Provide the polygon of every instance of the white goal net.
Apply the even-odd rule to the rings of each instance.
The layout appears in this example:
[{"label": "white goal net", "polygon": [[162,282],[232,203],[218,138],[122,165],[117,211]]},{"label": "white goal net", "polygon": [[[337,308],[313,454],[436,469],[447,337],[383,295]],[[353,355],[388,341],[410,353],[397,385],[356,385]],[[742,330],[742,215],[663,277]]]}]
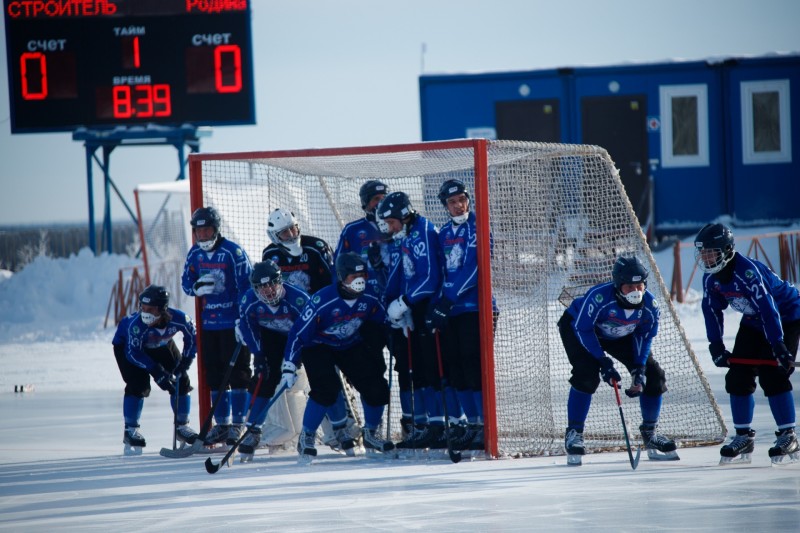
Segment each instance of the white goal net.
[{"label": "white goal net", "polygon": [[[244,247],[253,262],[260,260],[262,249],[269,243],[265,230],[268,214],[277,207],[294,211],[304,234],[320,237],[335,247],[344,224],[363,216],[357,190],[367,179],[381,179],[394,191],[406,191],[416,209],[440,227],[448,218],[436,195],[442,182],[453,177],[464,181],[473,195],[473,207],[479,215],[487,212],[494,243],[490,272],[482,272],[483,283],[490,283],[500,311],[492,354],[485,354],[494,370],[488,381],[495,393],[486,395],[488,450],[496,456],[562,454],[570,368],[556,325],[568,302],[594,284],[609,280],[612,264],[619,253],[636,253],[652,270],[649,286],[663,310],[659,333],[652,346],[653,354],[666,372],[669,391],[665,394],[659,430],[687,446],[722,442],[726,434],[723,418],[682,328],[612,161],[605,150],[591,146],[502,141],[465,140],[397,146],[228,154],[194,154],[190,156],[193,207],[213,206],[222,214],[222,233]],[[593,448],[611,449],[624,446],[620,417],[612,390],[601,387],[595,395],[585,432],[586,443]],[[637,400],[624,400],[626,419],[633,430],[642,422]],[[393,434],[398,436],[400,415],[395,375],[391,417]],[[639,439],[639,431],[630,431],[632,438]]]}]

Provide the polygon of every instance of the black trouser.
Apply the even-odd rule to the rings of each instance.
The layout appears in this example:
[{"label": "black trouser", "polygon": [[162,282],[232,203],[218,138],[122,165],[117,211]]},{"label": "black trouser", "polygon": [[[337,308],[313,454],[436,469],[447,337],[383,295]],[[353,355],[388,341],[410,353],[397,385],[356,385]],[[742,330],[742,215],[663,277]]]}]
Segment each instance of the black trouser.
[{"label": "black trouser", "polygon": [[440,340],[442,352],[448,371],[447,375],[450,385],[459,390],[482,391],[482,385],[480,338],[480,325],[478,312],[471,312],[449,317],[447,324],[440,332]]},{"label": "black trouser", "polygon": [[[434,336],[425,329],[424,321],[430,299],[425,299],[411,305],[414,329],[411,333],[411,342],[413,381],[414,389],[419,390],[424,387],[431,386],[440,389],[437,358]],[[408,340],[400,329],[392,329],[390,339],[390,348],[395,358],[395,369],[398,375],[399,391],[411,391],[411,383],[409,376]]]},{"label": "black trouser", "polygon": [[385,376],[386,366],[384,357],[369,349],[362,343],[344,350],[336,350],[326,345],[315,345],[302,350],[302,361],[310,386],[309,397],[321,405],[327,407],[334,404],[341,390],[341,381],[336,371],[337,366],[361,396],[365,403],[372,406],[386,405],[389,401],[389,389]]},{"label": "black trouser", "polygon": [[[217,391],[222,386],[221,382],[229,367],[231,358],[237,345],[234,328],[222,330],[209,330],[203,329],[201,335],[202,348],[201,352],[206,383],[211,391]],[[233,389],[246,389],[249,385],[251,377],[250,352],[246,346],[242,346],[233,369],[229,385]]]},{"label": "black trouser", "polygon": [[[260,328],[261,348],[261,354],[265,357],[268,369],[268,375],[264,377],[257,393],[257,397],[267,398],[271,398],[275,391],[282,376],[281,367],[284,360],[284,352],[287,340],[287,335],[263,327]],[[250,393],[255,392],[258,376],[254,375],[250,385]]]},{"label": "black trouser", "polygon": [[[151,391],[150,375],[146,370],[131,363],[125,356],[125,345],[113,345],[114,355],[122,378],[126,385],[124,395],[144,398],[148,397]],[[170,340],[166,346],[153,349],[144,349],[145,353],[158,364],[169,372],[177,365],[182,356],[174,341]],[[179,381],[179,393],[188,394],[192,389],[188,375],[183,374]]]},{"label": "black trouser", "polygon": [[[735,364],[730,367],[726,375],[726,393],[743,396],[753,394],[756,389],[756,376],[766,397],[778,395],[793,390],[790,377],[795,368],[790,368],[788,373],[776,366],[739,365]],[[772,348],[762,330],[755,329],[741,324],[738,331],[732,353],[733,358],[774,360]],[[784,334],[784,341],[790,352],[796,356],[800,337],[800,321],[782,323]]]},{"label": "black trouser", "polygon": [[[575,332],[572,324],[575,319],[566,311],[559,321],[558,325],[563,344],[572,368],[570,383],[576,390],[592,395],[597,389],[601,380],[599,375],[600,367],[599,361],[582,345]],[[612,340],[600,339],[600,344],[605,352],[620,362],[630,371],[634,366],[634,348],[633,337],[629,335],[621,338]],[[643,394],[650,396],[658,396],[667,391],[665,373],[651,353],[646,362],[645,371],[646,380]]]}]

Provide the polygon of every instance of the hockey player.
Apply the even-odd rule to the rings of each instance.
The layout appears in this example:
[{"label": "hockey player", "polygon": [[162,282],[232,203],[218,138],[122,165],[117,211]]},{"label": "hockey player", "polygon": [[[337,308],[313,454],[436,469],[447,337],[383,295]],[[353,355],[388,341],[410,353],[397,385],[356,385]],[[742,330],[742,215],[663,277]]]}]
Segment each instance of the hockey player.
[{"label": "hockey player", "polygon": [[369,275],[368,284],[375,289],[375,293],[380,295],[384,293],[388,262],[386,235],[380,231],[377,224],[375,212],[377,207],[389,191],[388,186],[379,180],[369,180],[360,187],[359,196],[365,216],[345,225],[341,233],[337,247],[334,254],[334,259],[345,252],[357,252],[368,263]]},{"label": "hockey player", "polygon": [[[302,359],[311,388],[303,419],[303,426],[297,447],[301,462],[308,462],[316,455],[315,440],[317,430],[328,410],[335,402],[340,390],[340,381],[336,370],[337,366],[360,393],[364,415],[363,444],[371,452],[387,452],[394,448],[393,443],[381,439],[377,431],[383,417],[384,407],[389,402],[389,387],[384,375],[386,369],[385,360],[366,344],[359,331],[366,320],[382,325],[386,319],[385,309],[378,298],[366,291],[368,272],[366,262],[357,254],[350,252],[339,256],[336,263],[337,285],[325,287],[313,296],[288,334],[289,341],[286,348],[280,387],[291,387],[297,378],[296,371]],[[342,426],[337,435],[344,448],[347,439]]]},{"label": "hockey player", "polygon": [[643,423],[639,428],[650,459],[665,460],[677,460],[676,443],[656,431],[662,403],[662,394],[667,391],[665,373],[650,353],[651,344],[657,333],[660,311],[652,293],[645,289],[649,271],[637,257],[619,256],[614,264],[612,271],[612,281],[596,285],[572,302],[559,321],[558,326],[564,347],[572,367],[567,409],[568,425],[566,429],[565,446],[568,456],[568,464],[580,465],[585,451],[583,437],[584,426],[594,394],[601,380],[614,387],[622,380],[609,355],[621,362],[631,374],[631,385],[624,393],[629,397],[639,399]]},{"label": "hockey player", "polygon": [[216,425],[207,433],[204,443],[208,446],[221,443],[234,444],[243,433],[246,412],[249,401],[248,387],[251,375],[249,350],[243,346],[236,360],[229,384],[221,382],[229,367],[231,357],[237,346],[235,323],[239,316],[238,303],[250,285],[251,264],[245,251],[237,244],[220,235],[221,219],[214,207],[200,207],[192,214],[191,221],[195,243],[188,252],[182,277],[182,288],[186,294],[200,298],[202,357],[206,383],[210,389],[212,398],[222,389],[222,394],[213,414]]},{"label": "hockey player", "polygon": [[314,236],[301,235],[300,227],[292,212],[281,209],[276,209],[269,215],[268,222],[267,234],[272,243],[265,248],[262,253],[262,261],[271,260],[279,266],[286,282],[299,288],[311,295],[315,293],[322,288],[333,283],[333,255],[330,246],[323,240]]},{"label": "hockey player", "polygon": [[250,277],[251,287],[245,294],[240,305],[240,319],[237,330],[242,342],[248,346],[253,356],[254,374],[250,392],[253,393],[257,379],[262,379],[247,422],[250,432],[239,447],[242,462],[250,461],[261,440],[262,428],[268,414],[265,408],[268,402],[273,395],[281,378],[281,367],[288,333],[310,297],[304,291],[287,283],[283,283],[281,271],[272,260],[255,263]]},{"label": "hockey player", "polygon": [[[181,443],[192,444],[198,436],[188,425],[191,386],[188,371],[196,355],[196,336],[193,321],[180,310],[169,308],[169,293],[163,286],[149,285],[139,296],[140,310],[122,319],[117,328],[112,342],[115,358],[123,380],[126,384],[123,401],[125,455],[139,455],[146,444],[144,437],[139,432],[139,422],[145,398],[149,396],[151,375],[159,387],[170,394],[172,408],[177,418],[176,437]],[[183,350],[179,351],[172,337],[179,333],[183,336]]]},{"label": "hockey player", "polygon": [[[442,356],[447,360],[449,384],[455,388],[460,403],[468,422],[468,428],[454,428],[454,448],[482,450],[484,446],[483,439],[483,405],[477,283],[478,279],[476,223],[475,214],[470,211],[470,199],[464,183],[456,179],[449,179],[441,185],[438,197],[450,217],[450,221],[443,226],[438,234],[440,247],[443,254],[444,276],[441,292],[435,305],[430,308],[426,317],[426,326],[432,330],[440,330]],[[497,308],[493,299],[494,316],[497,317]]]},{"label": "hockey player", "polygon": [[[720,449],[721,463],[750,463],[754,445],[755,431],[751,428],[755,403],[756,377],[768,401],[777,428],[775,445],[767,451],[773,463],[800,461],[800,451],[795,433],[795,412],[792,385],[789,378],[792,373],[800,336],[800,295],[793,285],[781,279],[762,263],[735,252],[733,232],[722,223],[704,225],[695,239],[695,256],[698,267],[704,272],[702,306],[711,356],[716,367],[729,367],[726,377],[726,390],[729,394],[735,434],[731,442]],[[730,307],[743,314],[732,352],[727,350],[723,341],[724,308]],[[737,363],[744,358],[744,364]]]},{"label": "hockey player", "polygon": [[[442,277],[438,236],[434,225],[415,211],[406,193],[397,191],[387,195],[379,205],[377,217],[387,225],[388,233],[399,243],[400,253],[387,282],[388,317],[394,329],[391,341],[396,360],[403,418],[401,423],[408,426],[406,438],[398,444],[398,448],[443,448],[446,444],[444,432],[445,424],[443,409],[439,396],[440,383],[434,337],[425,326],[425,319],[432,297],[439,292]],[[409,370],[408,343],[404,335],[410,335],[413,381],[412,385]]]}]

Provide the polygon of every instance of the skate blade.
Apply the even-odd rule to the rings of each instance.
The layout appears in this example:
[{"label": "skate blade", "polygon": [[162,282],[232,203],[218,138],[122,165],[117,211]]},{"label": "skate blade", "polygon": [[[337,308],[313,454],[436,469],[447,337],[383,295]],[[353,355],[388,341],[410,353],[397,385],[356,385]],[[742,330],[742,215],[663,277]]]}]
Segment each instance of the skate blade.
[{"label": "skate blade", "polygon": [[721,466],[731,466],[747,464],[751,464],[752,460],[752,453],[744,453],[736,457],[721,457],[719,464]]},{"label": "skate blade", "polygon": [[567,465],[570,466],[581,466],[582,464],[582,455],[571,454],[567,454]]},{"label": "skate blade", "polygon": [[240,463],[248,463],[252,461],[253,459],[254,454],[240,454]]},{"label": "skate blade", "polygon": [[784,455],[782,455],[771,457],[771,464],[774,466],[787,466],[796,464],[800,463],[800,451]]},{"label": "skate blade", "polygon": [[143,447],[137,446],[125,445],[123,452],[124,456],[137,456],[142,455],[143,451]]},{"label": "skate blade", "polygon": [[665,452],[661,452],[655,449],[647,449],[648,460],[663,461],[676,461],[680,459],[676,451]]},{"label": "skate blade", "polygon": [[300,466],[310,466],[315,458],[316,456],[317,455],[301,454],[303,455],[299,455],[297,463]]},{"label": "skate blade", "polygon": [[391,460],[398,459],[399,455],[396,449],[384,451],[379,450],[371,448],[365,448],[365,457],[370,459],[377,460]]}]

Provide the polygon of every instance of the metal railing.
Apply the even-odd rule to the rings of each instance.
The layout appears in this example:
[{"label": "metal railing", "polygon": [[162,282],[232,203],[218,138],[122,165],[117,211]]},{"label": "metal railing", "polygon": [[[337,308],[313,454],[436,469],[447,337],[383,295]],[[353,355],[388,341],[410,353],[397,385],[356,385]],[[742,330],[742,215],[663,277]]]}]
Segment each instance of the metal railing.
[{"label": "metal railing", "polygon": [[[796,285],[800,278],[800,230],[764,234],[748,237],[749,243],[747,250],[744,254],[762,262],[775,272],[783,279]],[[673,247],[673,269],[670,292],[671,298],[680,303],[684,302],[698,268],[692,260],[692,268],[687,283],[683,284],[682,248],[695,248],[693,243],[676,242]],[[771,239],[778,239],[770,246],[765,246],[765,242]],[[737,238],[741,242],[743,238]],[[778,269],[774,268],[777,263]]]}]

